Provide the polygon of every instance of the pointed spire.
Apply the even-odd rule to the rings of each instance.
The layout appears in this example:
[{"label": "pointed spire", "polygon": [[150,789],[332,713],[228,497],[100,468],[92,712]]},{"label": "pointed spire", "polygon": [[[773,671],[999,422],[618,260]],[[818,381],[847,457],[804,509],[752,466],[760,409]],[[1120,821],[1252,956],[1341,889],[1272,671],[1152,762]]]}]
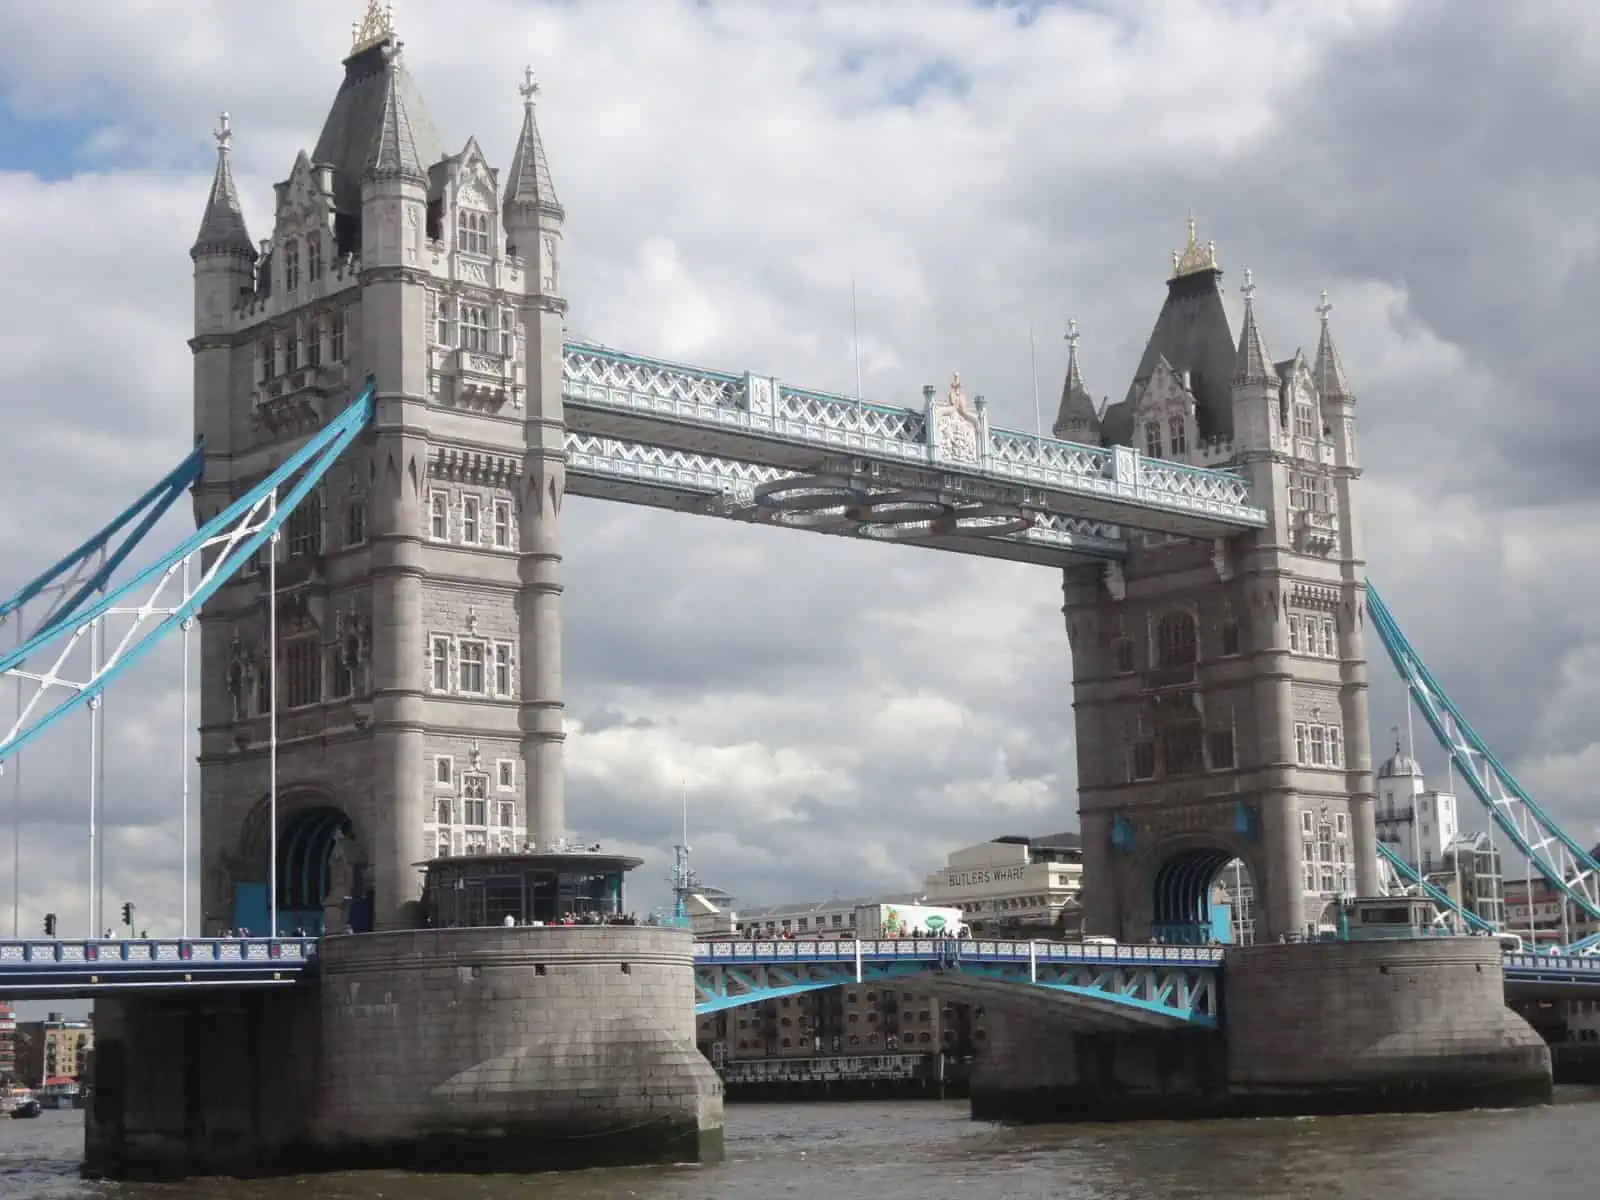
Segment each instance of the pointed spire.
[{"label": "pointed spire", "polygon": [[1084,385],[1081,375],[1078,353],[1079,332],[1076,318],[1069,320],[1065,339],[1069,346],[1069,361],[1057,417],[1051,429],[1055,436],[1069,440],[1080,440],[1090,435],[1099,435],[1100,419],[1092,397]]},{"label": "pointed spire", "polygon": [[524,105],[524,120],[511,164],[504,199],[504,207],[508,218],[514,209],[564,220],[564,211],[556,197],[549,167],[535,115],[535,101],[540,89],[530,65],[525,68],[524,81],[519,89]]},{"label": "pointed spire", "polygon": [[368,152],[362,179],[403,179],[426,182],[429,165],[419,147],[405,88],[401,86],[399,69],[400,43],[384,43],[385,66],[380,114]]},{"label": "pointed spire", "polygon": [[231,154],[232,134],[229,114],[223,111],[214,135],[218,146],[216,168],[201,224],[190,257],[234,254],[254,261],[257,252],[248,233],[231,170]]},{"label": "pointed spire", "polygon": [[1243,323],[1236,353],[1233,386],[1267,385],[1276,381],[1276,374],[1257,323],[1252,300],[1256,291],[1251,270],[1245,269],[1241,289],[1245,303]]},{"label": "pointed spire", "polygon": [[1331,333],[1330,317],[1332,310],[1327,291],[1323,290],[1317,310],[1321,318],[1321,333],[1313,373],[1314,379],[1322,399],[1352,399],[1344,369]]}]

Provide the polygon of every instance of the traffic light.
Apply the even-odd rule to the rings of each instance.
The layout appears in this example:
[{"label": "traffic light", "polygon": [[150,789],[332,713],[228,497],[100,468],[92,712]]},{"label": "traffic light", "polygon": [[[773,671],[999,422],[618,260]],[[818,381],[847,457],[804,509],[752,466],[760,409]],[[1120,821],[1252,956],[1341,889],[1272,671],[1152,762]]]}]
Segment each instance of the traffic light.
[{"label": "traffic light", "polygon": [[47,913],[44,918],[43,925],[44,931],[47,936],[52,938],[56,936],[57,917],[55,913]]},{"label": "traffic light", "polygon": [[131,902],[125,902],[122,906],[122,920],[125,925],[132,928],[134,921],[134,911],[135,905]]}]

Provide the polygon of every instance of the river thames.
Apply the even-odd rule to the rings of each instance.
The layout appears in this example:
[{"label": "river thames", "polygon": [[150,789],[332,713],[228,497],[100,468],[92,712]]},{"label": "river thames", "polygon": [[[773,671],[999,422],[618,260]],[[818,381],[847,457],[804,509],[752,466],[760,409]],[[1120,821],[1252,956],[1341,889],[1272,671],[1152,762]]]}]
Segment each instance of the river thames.
[{"label": "river thames", "polygon": [[1524,1195],[1548,1200],[1595,1196],[1593,1148],[1600,1143],[1600,1090],[1558,1089],[1558,1104],[1544,1109],[1421,1116],[1009,1128],[971,1123],[964,1103],[738,1105],[727,1108],[727,1162],[714,1166],[592,1171],[561,1175],[473,1177],[413,1177],[382,1172],[262,1181],[197,1180],[175,1185],[116,1185],[77,1179],[83,1114],[52,1111],[33,1121],[0,1121],[0,1196],[44,1200],[95,1197],[231,1200],[642,1200],[1065,1200],[1501,1200]]}]

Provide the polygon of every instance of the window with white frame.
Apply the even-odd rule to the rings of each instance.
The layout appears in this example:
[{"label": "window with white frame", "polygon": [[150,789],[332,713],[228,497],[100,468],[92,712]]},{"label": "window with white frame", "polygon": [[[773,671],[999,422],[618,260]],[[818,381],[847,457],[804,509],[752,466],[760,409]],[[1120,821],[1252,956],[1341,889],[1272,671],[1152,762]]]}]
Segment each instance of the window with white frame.
[{"label": "window with white frame", "polygon": [[491,220],[490,214],[461,208],[458,212],[458,231],[457,248],[463,252],[486,256],[491,253]]},{"label": "window with white frame", "polygon": [[443,693],[449,691],[449,672],[450,640],[447,636],[435,635],[430,640],[430,683],[433,691]]},{"label": "window with white frame", "polygon": [[484,827],[487,823],[487,776],[472,774],[462,776],[462,824],[471,827]]},{"label": "window with white frame", "polygon": [[1168,426],[1169,447],[1173,456],[1186,454],[1187,444],[1185,419],[1181,416],[1176,416],[1169,419]]},{"label": "window with white frame", "polygon": [[1317,426],[1314,407],[1308,403],[1296,403],[1294,415],[1295,437],[1305,439],[1315,439],[1317,435]]},{"label": "window with white frame", "polygon": [[466,545],[475,545],[479,543],[481,530],[480,524],[481,502],[477,496],[467,495],[462,498],[462,514],[461,518],[462,540]]},{"label": "window with white frame", "polygon": [[1294,727],[1296,761],[1298,765],[1305,765],[1309,758],[1309,749],[1308,726],[1303,723],[1297,723]]},{"label": "window with white frame", "polygon": [[1326,765],[1326,728],[1318,724],[1308,725],[1310,759],[1310,763],[1313,767]]},{"label": "window with white frame", "polygon": [[328,323],[329,333],[329,361],[333,363],[342,363],[346,356],[346,321],[342,311],[336,311],[330,314]]},{"label": "window with white frame", "polygon": [[1144,424],[1145,448],[1145,454],[1150,457],[1157,458],[1161,456],[1162,448],[1162,433],[1160,421],[1149,421]]},{"label": "window with white frame", "polygon": [[447,788],[453,784],[453,757],[445,755],[435,756],[435,785]]},{"label": "window with white frame", "polygon": [[459,644],[459,690],[464,693],[473,694],[485,694],[485,644],[480,641],[462,640]]},{"label": "window with white frame", "polygon": [[1332,658],[1337,657],[1337,646],[1335,625],[1332,619],[1325,618],[1321,622],[1321,653],[1323,657]]},{"label": "window with white frame", "polygon": [[1301,649],[1301,622],[1298,616],[1291,615],[1287,619],[1289,649],[1291,653],[1299,653]]},{"label": "window with white frame", "polygon": [[1309,810],[1301,810],[1301,821],[1302,833],[1309,836],[1314,832],[1314,814]]},{"label": "window with white frame", "polygon": [[514,790],[515,786],[516,768],[515,760],[509,759],[502,759],[497,761],[497,787],[503,791]]},{"label": "window with white frame", "polygon": [[458,315],[459,346],[463,349],[480,353],[489,353],[491,348],[488,306],[480,304],[463,303],[459,306]]},{"label": "window with white frame", "polygon": [[439,490],[430,492],[430,536],[433,540],[440,541],[448,540],[449,532],[449,497],[447,492]]},{"label": "window with white frame", "polygon": [[504,357],[512,357],[515,353],[516,314],[514,309],[508,308],[502,308],[499,314],[500,353]]},{"label": "window with white frame", "polygon": [[494,647],[494,691],[497,696],[506,697],[512,695],[512,646],[508,643],[497,643]]},{"label": "window with white frame", "polygon": [[1339,767],[1343,765],[1342,731],[1337,727],[1329,726],[1327,730],[1328,761],[1331,766]]},{"label": "window with white frame", "polygon": [[1343,753],[1342,732],[1337,726],[1321,723],[1305,722],[1294,725],[1297,764],[1301,766],[1322,767],[1328,766],[1337,767],[1342,766]]},{"label": "window with white frame", "polygon": [[516,802],[508,800],[499,802],[499,821],[501,828],[508,831],[514,829],[516,825]]},{"label": "window with white frame", "polygon": [[511,511],[510,501],[505,500],[495,500],[492,507],[493,545],[497,548],[504,549],[510,547]]},{"label": "window with white frame", "polygon": [[447,827],[453,823],[453,813],[454,801],[449,797],[438,797],[434,803],[435,817],[435,823],[440,826]]},{"label": "window with white frame", "polygon": [[[1337,837],[1344,837],[1347,833],[1347,815],[1343,813],[1337,813],[1335,816],[1335,832]],[[1340,861],[1344,861],[1342,857]]]}]

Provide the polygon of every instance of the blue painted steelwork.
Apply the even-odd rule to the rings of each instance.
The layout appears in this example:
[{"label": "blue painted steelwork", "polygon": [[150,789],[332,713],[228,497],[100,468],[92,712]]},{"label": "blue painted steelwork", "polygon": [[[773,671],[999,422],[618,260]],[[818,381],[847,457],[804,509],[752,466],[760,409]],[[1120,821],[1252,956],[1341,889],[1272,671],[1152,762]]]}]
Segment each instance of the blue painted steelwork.
[{"label": "blue painted steelwork", "polygon": [[1404,881],[1419,889],[1439,908],[1456,916],[1472,929],[1481,933],[1491,934],[1497,932],[1497,927],[1477,914],[1459,905],[1447,894],[1420,876],[1406,860],[1385,843],[1377,842],[1377,851]]},{"label": "blue painted steelwork", "polygon": [[[205,602],[237,572],[273,534],[368,422],[372,414],[375,385],[370,380],[358,398],[291,455],[284,463],[174,549],[81,612],[74,621],[51,624],[0,659],[0,674],[12,673],[39,683],[39,694],[24,709],[23,716],[0,741],[0,762],[72,711],[93,699],[168,633],[193,617]],[[95,622],[122,608],[142,589],[168,581],[191,556],[220,545],[221,549],[204,569],[200,583],[171,608],[154,606],[147,600],[134,610],[141,620],[159,617],[154,626],[141,634],[131,631],[93,678],[82,684],[65,685],[56,674],[77,638]],[[29,655],[65,637],[56,665],[40,675],[21,670]],[[69,687],[70,696],[36,718],[31,713],[51,685]],[[295,479],[282,496],[277,491]],[[270,506],[266,516],[254,519]]]},{"label": "blue painted steelwork", "polygon": [[107,547],[130,522],[140,519],[120,545],[107,552],[105,559],[70,595],[57,603],[37,626],[35,636],[70,618],[88,597],[105,584],[155,524],[200,476],[203,464],[203,448],[198,445],[172,471],[97,533],[0,604],[0,621],[46,591],[66,574],[80,568]]},{"label": "blue painted steelwork", "polygon": [[1425,666],[1373,585],[1367,584],[1367,610],[1384,646],[1438,742],[1494,822],[1546,880],[1591,918],[1600,919],[1600,864],[1548,814],[1534,802],[1488,748]]},{"label": "blue painted steelwork", "polygon": [[1162,864],[1157,873],[1154,886],[1152,921],[1152,933],[1160,942],[1181,945],[1205,945],[1213,936],[1211,894],[1216,881],[1226,866],[1236,856],[1232,852],[1202,848],[1180,852]]},{"label": "blue painted steelwork", "polygon": [[1600,993],[1600,958],[1592,954],[1512,952],[1503,954],[1503,967],[1508,989],[1515,985],[1554,985]]},{"label": "blue painted steelwork", "polygon": [[101,994],[140,990],[246,986],[279,987],[291,985],[315,975],[318,951],[317,939],[167,939],[112,941],[0,941],[0,994],[31,999],[88,997]]},{"label": "blue painted steelwork", "polygon": [[1093,1001],[1149,1022],[1216,1028],[1219,1022],[1218,983],[1223,952],[1220,948],[940,939],[903,939],[880,941],[763,941],[701,942],[694,946],[698,1016],[848,983],[931,975],[1030,988]]}]

